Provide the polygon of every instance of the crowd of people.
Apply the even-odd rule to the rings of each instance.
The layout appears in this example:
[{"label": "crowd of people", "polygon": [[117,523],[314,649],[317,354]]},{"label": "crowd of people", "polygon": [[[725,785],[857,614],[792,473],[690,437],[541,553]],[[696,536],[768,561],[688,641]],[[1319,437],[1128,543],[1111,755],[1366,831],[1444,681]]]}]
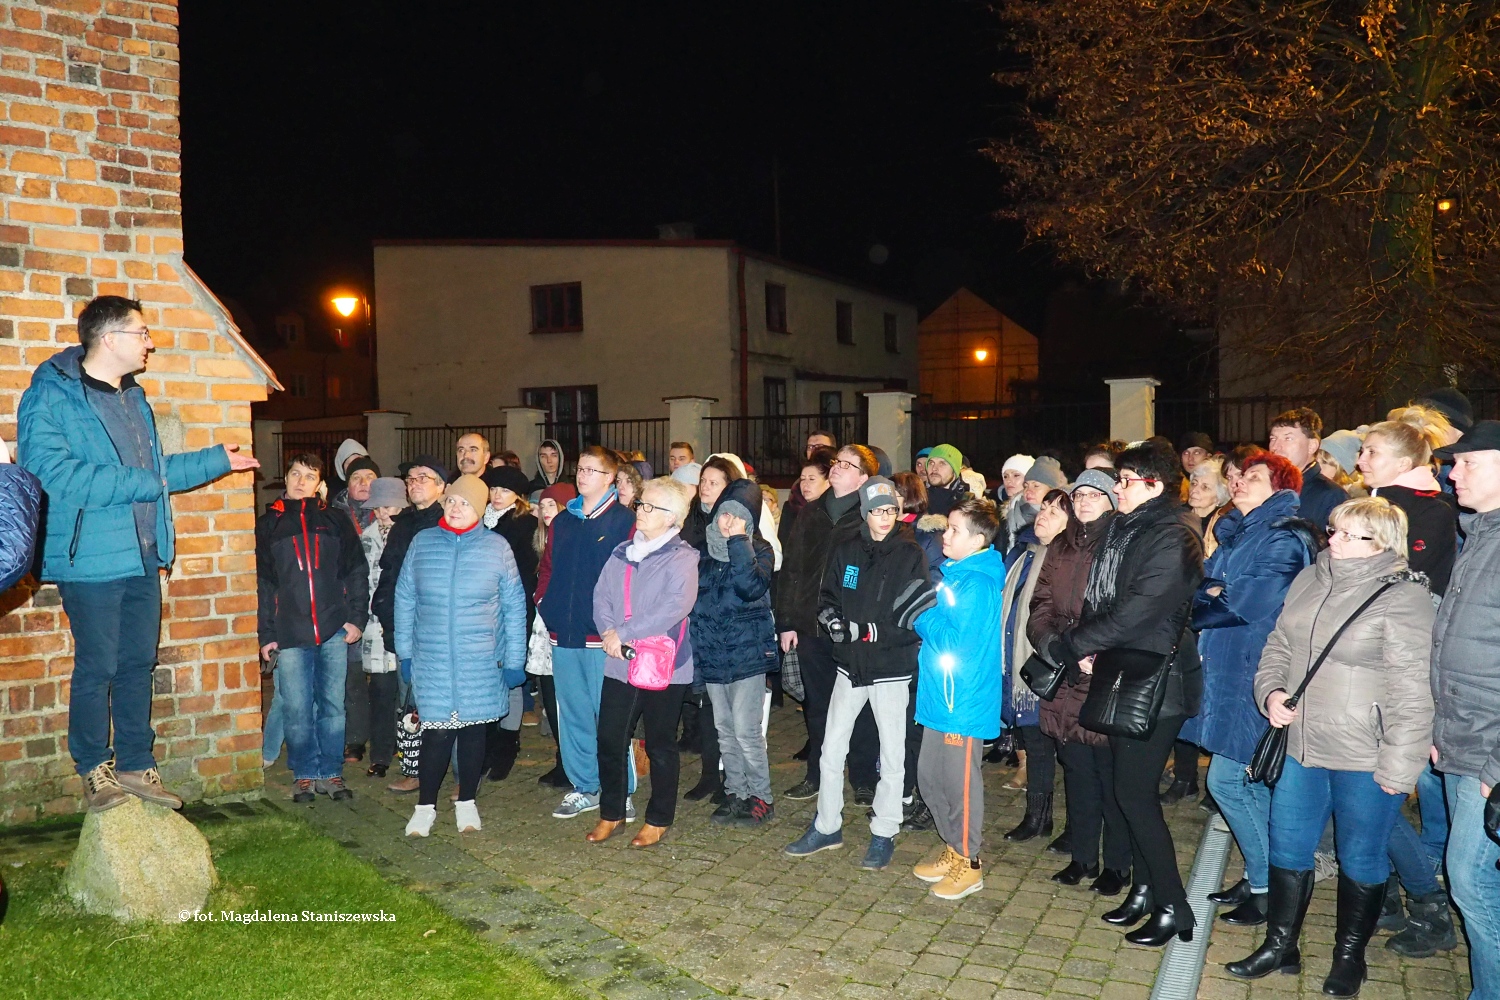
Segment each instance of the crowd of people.
[{"label": "crowd of people", "polygon": [[[1500,999],[1500,671],[1500,421],[1477,421],[1461,393],[1440,388],[1372,425],[1328,433],[1308,408],[1277,415],[1266,443],[1222,449],[1205,434],[1090,447],[1077,468],[1056,453],[1007,458],[994,491],[951,444],[923,448],[904,471],[879,449],[814,432],[785,501],[740,457],[673,442],[663,476],[640,455],[543,441],[532,477],[477,433],[460,437],[452,461],[420,455],[387,479],[358,442],[346,441],[329,469],[311,452],[288,458],[284,493],[256,521],[261,668],[275,679],[262,752],[268,766],[286,749],[294,801],[351,797],[343,770],[358,763],[416,801],[406,834],[429,836],[450,767],[457,829],[480,830],[477,788],[510,777],[525,725],[546,725],[557,760],[538,781],[563,793],[551,815],[562,821],[597,812],[587,840],[602,843],[636,820],[637,773],[649,767],[650,795],[633,846],[655,846],[675,822],[681,753],[698,751],[704,771],[685,797],[714,799],[713,823],[760,829],[777,817],[765,728],[771,703],[795,698],[806,724],[805,773],[781,798],[817,801],[812,823],[783,850],[796,858],[844,846],[845,778],[870,821],[862,868],[888,868],[900,833],[936,829],[943,851],[911,871],[940,899],[957,900],[984,888],[985,762],[1026,792],[1026,812],[1005,840],[1044,839],[1069,861],[1053,880],[1124,900],[1102,916],[1137,946],[1191,938],[1195,928],[1163,806],[1198,792],[1200,753],[1210,754],[1203,805],[1221,813],[1244,858],[1244,878],[1212,896],[1227,922],[1266,928],[1261,946],[1227,970],[1243,979],[1301,970],[1299,938],[1315,881],[1337,869],[1337,917],[1325,995],[1356,996],[1366,976],[1365,949],[1378,926],[1398,931],[1386,946],[1411,957],[1456,947],[1453,903],[1469,940],[1474,996]],[[91,809],[110,809],[130,795],[179,806],[156,772],[148,713],[160,595],[150,570],[172,561],[170,493],[255,464],[229,446],[164,457],[134,373],[150,350],[137,303],[99,300],[80,315],[80,344],[43,364],[20,406],[20,458],[47,494],[45,573],[57,580],[77,643],[68,739]],[[1268,770],[1261,755],[1269,731],[1285,730],[1285,764]],[[1065,801],[1058,836],[1053,793],[1060,763]],[[1402,807],[1415,792],[1420,832]]]}]

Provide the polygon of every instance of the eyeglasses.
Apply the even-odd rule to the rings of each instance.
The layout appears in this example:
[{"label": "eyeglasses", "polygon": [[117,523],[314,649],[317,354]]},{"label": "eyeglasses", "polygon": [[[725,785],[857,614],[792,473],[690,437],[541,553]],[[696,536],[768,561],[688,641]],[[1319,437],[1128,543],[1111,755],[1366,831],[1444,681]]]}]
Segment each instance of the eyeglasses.
[{"label": "eyeglasses", "polygon": [[151,334],[148,328],[139,330],[116,330],[111,332],[118,335],[126,335],[139,337],[147,341],[151,341]]},{"label": "eyeglasses", "polygon": [[1134,483],[1144,483],[1149,484],[1158,482],[1159,481],[1151,478],[1142,478],[1121,476],[1118,481],[1121,486],[1127,486]]},{"label": "eyeglasses", "polygon": [[435,484],[441,481],[437,476],[425,475],[407,476],[404,481],[409,485],[417,485],[425,483],[430,483]]},{"label": "eyeglasses", "polygon": [[1341,536],[1347,541],[1357,540],[1371,542],[1376,540],[1371,536],[1357,535],[1350,531],[1330,525],[1325,526],[1326,533],[1330,540],[1337,536]]},{"label": "eyeglasses", "polygon": [[659,510],[666,510],[666,509],[644,501],[637,501],[633,506],[638,512],[649,514]]},{"label": "eyeglasses", "polygon": [[576,470],[576,476],[581,477],[586,475],[593,475],[608,476],[609,474],[605,470],[589,467],[579,466]]},{"label": "eyeglasses", "polygon": [[1074,491],[1071,495],[1074,501],[1100,501],[1107,500],[1107,495],[1102,492],[1088,488],[1081,488]]},{"label": "eyeglasses", "polygon": [[836,459],[831,467],[836,468],[843,468],[855,472],[861,472],[863,471],[859,465],[842,459]]}]

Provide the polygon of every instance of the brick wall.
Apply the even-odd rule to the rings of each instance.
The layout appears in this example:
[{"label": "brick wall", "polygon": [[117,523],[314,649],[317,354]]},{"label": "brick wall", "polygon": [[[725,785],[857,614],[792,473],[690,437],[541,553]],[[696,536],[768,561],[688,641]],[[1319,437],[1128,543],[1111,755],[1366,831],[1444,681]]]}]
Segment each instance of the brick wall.
[{"label": "brick wall", "polygon": [[[184,263],[181,226],[176,3],[90,0],[0,0],[0,367],[0,436],[15,444],[17,405],[36,365],[77,340],[75,316],[90,296],[117,293],[142,300],[157,349],[140,381],[154,407],[165,450],[172,453],[226,441],[251,447],[250,403],[264,399],[275,378],[243,341],[224,309]],[[153,712],[158,734],[156,751],[166,783],[191,799],[242,794],[259,788],[260,687],[256,661],[252,476],[244,472],[175,498],[178,560],[164,582],[164,616]],[[65,745],[72,642],[57,590],[30,579],[0,597],[0,825],[81,808],[80,786]]]}]

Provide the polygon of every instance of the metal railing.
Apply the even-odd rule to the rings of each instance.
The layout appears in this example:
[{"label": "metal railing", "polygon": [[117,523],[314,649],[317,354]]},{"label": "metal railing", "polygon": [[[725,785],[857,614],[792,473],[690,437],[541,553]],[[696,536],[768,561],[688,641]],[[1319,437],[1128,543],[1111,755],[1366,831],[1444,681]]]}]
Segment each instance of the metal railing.
[{"label": "metal railing", "polygon": [[996,480],[1006,458],[1015,453],[1038,454],[1045,451],[1059,451],[1066,460],[1078,464],[1085,449],[1109,437],[1109,404],[1102,400],[1057,404],[946,404],[915,406],[912,412],[912,446],[914,451],[946,443],[958,448],[970,466]]},{"label": "metal railing", "polygon": [[1187,432],[1200,431],[1209,435],[1222,447],[1232,447],[1241,443],[1266,443],[1271,421],[1279,414],[1298,407],[1309,407],[1320,416],[1326,434],[1338,429],[1351,429],[1383,419],[1389,409],[1378,400],[1368,397],[1322,396],[1283,396],[1266,395],[1212,399],[1158,400],[1156,404],[1156,432],[1174,441]]},{"label": "metal railing", "polygon": [[708,417],[711,453],[725,452],[734,453],[753,467],[759,481],[794,480],[799,474],[808,436],[815,431],[825,431],[834,435],[838,443],[863,442],[867,437],[867,417],[857,413],[840,413],[745,417]]},{"label": "metal railing", "polygon": [[459,437],[471,433],[483,434],[489,442],[492,452],[497,453],[505,449],[505,425],[442,425],[435,426],[399,428],[401,461],[407,462],[422,454],[447,463],[451,472],[455,461],[456,444]]},{"label": "metal railing", "polygon": [[365,434],[348,429],[333,430],[285,430],[275,434],[275,465],[263,471],[267,481],[280,481],[286,470],[286,461],[294,455],[301,453],[310,453],[318,455],[322,462],[325,478],[335,479],[334,460],[339,447],[345,439],[352,438],[364,443]]},{"label": "metal railing", "polygon": [[641,452],[658,475],[666,474],[670,438],[668,418],[654,418],[565,422],[549,421],[539,425],[543,438],[553,439],[562,444],[566,460],[564,474],[570,477],[576,468],[577,456],[584,447],[599,445],[626,454]]}]

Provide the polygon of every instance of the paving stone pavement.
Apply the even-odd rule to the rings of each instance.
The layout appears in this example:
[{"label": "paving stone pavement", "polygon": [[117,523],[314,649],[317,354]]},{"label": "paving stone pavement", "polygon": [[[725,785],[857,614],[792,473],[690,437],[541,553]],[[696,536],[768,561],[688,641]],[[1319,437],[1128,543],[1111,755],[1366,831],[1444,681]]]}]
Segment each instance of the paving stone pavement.
[{"label": "paving stone pavement", "polygon": [[[560,795],[534,781],[552,762],[552,744],[527,727],[521,760],[508,781],[483,785],[477,798],[485,826],[482,832],[457,835],[445,787],[433,838],[408,841],[401,833],[416,797],[398,795],[349,766],[355,802],[294,807],[405,885],[426,892],[486,937],[528,953],[592,994],[610,997],[699,996],[711,991],[761,998],[978,998],[1096,997],[1105,1000],[1147,1000],[1162,952],[1127,945],[1099,916],[1119,902],[1049,881],[1068,860],[1044,852],[1046,839],[1009,845],[1000,838],[1024,812],[1024,793],[1001,787],[1011,771],[986,766],[986,888],[955,904],[935,899],[909,869],[941,846],[935,833],[900,836],[893,865],[882,873],[857,868],[869,833],[863,808],[846,808],[845,849],[798,860],[781,853],[811,822],[814,802],[777,801],[777,819],[759,831],[728,829],[708,823],[711,804],[681,801],[675,824],[658,848],[632,849],[627,834],[597,846],[584,841],[595,815],[563,822],[549,817]],[[1332,880],[1318,886],[1304,933],[1305,974],[1246,983],[1228,976],[1221,964],[1248,954],[1259,942],[1259,930],[1215,926],[1199,996],[1221,1000],[1319,998],[1331,951],[1334,905]],[[1369,948],[1371,979],[1361,996],[1370,999],[1460,997],[1469,990],[1465,949],[1424,960],[1403,960],[1383,947],[1384,933]],[[800,780],[805,766],[789,759],[805,737],[800,713],[791,703],[771,714],[773,785],[778,792]],[[1189,871],[1206,816],[1189,800],[1168,811],[1183,873]],[[268,796],[289,796],[284,769],[268,775]],[[697,757],[684,755],[683,789],[698,779]],[[1225,884],[1238,878],[1236,854]]]}]

